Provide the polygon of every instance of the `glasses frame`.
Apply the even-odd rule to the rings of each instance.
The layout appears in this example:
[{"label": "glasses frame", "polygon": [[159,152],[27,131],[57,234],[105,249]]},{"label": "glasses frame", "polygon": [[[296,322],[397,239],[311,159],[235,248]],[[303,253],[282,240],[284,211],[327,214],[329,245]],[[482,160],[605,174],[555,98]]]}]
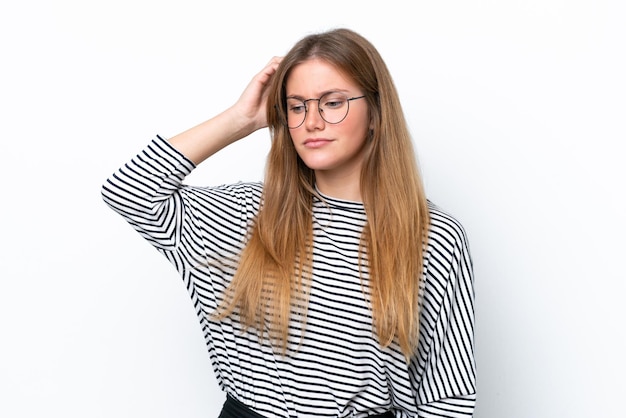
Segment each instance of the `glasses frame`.
[{"label": "glasses frame", "polygon": [[331,124],[338,124],[344,121],[347,116],[348,116],[350,107],[350,102],[354,100],[360,99],[366,97],[366,95],[357,96],[346,98],[347,106],[346,113],[341,120],[335,122],[331,122],[326,120],[320,107],[320,103],[321,99],[330,94],[336,93],[338,92],[329,92],[324,94],[318,98],[311,98],[302,100],[294,97],[290,97],[290,99],[294,99],[301,100],[304,105],[305,112],[301,122],[297,126],[291,127],[288,123],[288,117],[287,106],[285,106],[285,110],[283,111],[284,125],[289,129],[296,129],[303,125],[306,120],[307,115],[309,110],[308,102],[313,101],[317,101],[317,107],[318,113],[324,122]]}]

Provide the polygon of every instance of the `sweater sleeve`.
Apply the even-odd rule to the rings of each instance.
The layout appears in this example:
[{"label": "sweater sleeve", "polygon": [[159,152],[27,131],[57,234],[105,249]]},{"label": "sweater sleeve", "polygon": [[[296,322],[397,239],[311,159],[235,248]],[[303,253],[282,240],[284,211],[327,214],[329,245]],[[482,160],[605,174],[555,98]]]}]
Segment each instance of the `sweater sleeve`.
[{"label": "sweater sleeve", "polygon": [[196,166],[177,151],[166,141],[158,136],[139,154],[111,175],[102,186],[102,197],[106,204],[120,215],[151,244],[160,249],[171,250],[175,248],[180,240],[181,224],[184,209],[179,191],[182,187],[182,181]]},{"label": "sweater sleeve", "polygon": [[183,180],[196,166],[161,137],[156,137],[144,150],[112,174],[102,185],[102,197],[107,205],[122,216],[136,231],[169,259],[183,276],[190,270],[224,257],[234,257],[241,250],[246,233],[258,209],[261,191],[261,184],[243,183],[213,187],[194,187],[183,184]]},{"label": "sweater sleeve", "polygon": [[432,215],[432,229],[429,259],[428,263],[430,286],[427,284],[425,299],[429,299],[429,303],[425,304],[423,315],[423,331],[428,343],[422,350],[421,371],[417,390],[418,404],[418,418],[465,418],[473,416],[476,400],[476,371],[474,355],[474,303],[473,266],[467,238],[463,228],[454,218],[440,212]]}]

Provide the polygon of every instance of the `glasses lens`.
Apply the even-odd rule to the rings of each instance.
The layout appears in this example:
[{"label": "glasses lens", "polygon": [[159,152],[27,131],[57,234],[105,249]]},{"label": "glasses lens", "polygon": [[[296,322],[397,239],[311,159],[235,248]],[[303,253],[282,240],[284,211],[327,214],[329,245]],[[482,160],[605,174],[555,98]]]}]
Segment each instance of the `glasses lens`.
[{"label": "glasses lens", "polygon": [[319,99],[319,110],[322,117],[327,123],[335,124],[344,120],[347,115],[349,107],[349,103],[346,96],[339,93],[335,93],[331,92],[324,95]]},{"label": "glasses lens", "polygon": [[300,126],[304,121],[306,114],[306,106],[303,100],[295,98],[288,98],[286,102],[286,116],[287,126],[290,128],[296,128]]}]

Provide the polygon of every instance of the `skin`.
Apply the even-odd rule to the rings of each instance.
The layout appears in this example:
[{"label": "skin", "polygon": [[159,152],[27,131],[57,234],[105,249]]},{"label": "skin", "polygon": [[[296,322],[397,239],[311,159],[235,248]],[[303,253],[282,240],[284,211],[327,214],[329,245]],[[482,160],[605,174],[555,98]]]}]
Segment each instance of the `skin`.
[{"label": "skin", "polygon": [[[341,122],[335,125],[325,122],[318,112],[316,101],[307,102],[308,110],[304,123],[299,128],[289,129],[297,153],[306,165],[315,171],[317,186],[322,193],[330,196],[347,200],[361,201],[360,188],[360,176],[364,150],[370,125],[368,109],[366,99],[350,101],[348,116]],[[286,83],[286,94],[306,99],[317,98],[330,91],[342,92],[348,97],[362,96],[362,91],[354,82],[326,61],[318,59],[311,59],[294,67],[291,71]]]},{"label": "skin", "polygon": [[[317,185],[322,193],[336,198],[361,202],[360,187],[360,170],[363,160],[363,151],[370,125],[366,100],[361,99],[350,102],[350,110],[346,118],[340,124],[328,124],[320,116],[317,110],[317,102],[308,102],[309,111],[303,125],[291,131],[292,140],[300,157],[316,174]],[[169,143],[197,165],[220,150],[260,129],[267,127],[266,112],[268,84],[282,58],[274,57],[250,82],[237,101],[223,112],[169,139]],[[312,59],[294,67],[287,81],[287,95],[294,95],[306,98],[318,98],[325,92],[331,90],[342,90],[350,97],[363,95],[356,84],[331,65],[318,59]]]}]

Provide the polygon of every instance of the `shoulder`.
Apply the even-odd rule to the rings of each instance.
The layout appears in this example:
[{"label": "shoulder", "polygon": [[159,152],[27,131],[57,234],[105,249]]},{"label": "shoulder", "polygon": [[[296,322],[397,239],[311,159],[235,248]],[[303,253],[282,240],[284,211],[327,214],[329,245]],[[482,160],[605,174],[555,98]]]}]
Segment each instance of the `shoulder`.
[{"label": "shoulder", "polygon": [[205,186],[201,187],[195,186],[188,186],[184,189],[198,197],[202,200],[208,199],[215,204],[222,204],[228,206],[251,206],[258,207],[261,201],[263,192],[263,182],[235,182],[237,183],[224,184],[216,186]]},{"label": "shoulder", "polygon": [[445,252],[451,254],[466,250],[469,246],[467,234],[463,225],[456,217],[446,210],[429,200],[428,205],[430,220],[428,237],[429,239],[429,247],[433,247],[440,252]]},{"label": "shoulder", "polygon": [[445,293],[450,297],[457,290],[461,291],[470,296],[473,285],[473,262],[470,252],[469,242],[465,229],[459,220],[449,212],[429,201],[430,225],[429,223],[428,241],[425,246],[424,259],[424,279],[421,290],[425,297],[424,306],[428,309],[439,309],[432,306],[441,306]]},{"label": "shoulder", "polygon": [[217,193],[220,193],[234,195],[254,195],[261,196],[263,191],[263,183],[259,181],[260,182],[239,182],[227,184],[223,184],[218,186],[214,186],[207,188]]}]

